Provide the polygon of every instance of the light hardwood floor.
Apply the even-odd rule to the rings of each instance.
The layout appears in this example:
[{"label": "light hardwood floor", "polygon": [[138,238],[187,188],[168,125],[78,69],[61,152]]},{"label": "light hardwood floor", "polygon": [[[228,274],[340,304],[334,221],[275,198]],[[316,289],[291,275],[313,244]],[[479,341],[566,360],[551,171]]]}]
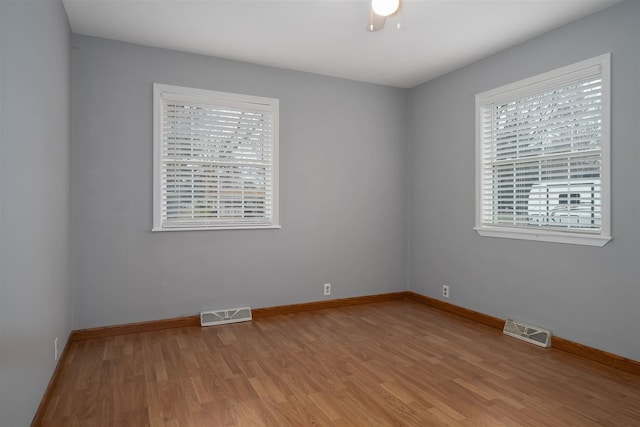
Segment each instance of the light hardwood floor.
[{"label": "light hardwood floor", "polygon": [[45,426],[391,426],[640,426],[640,378],[554,349],[543,349],[502,335],[500,331],[412,301],[394,301],[264,318],[245,323],[205,328],[191,327],[72,342],[54,394],[44,412]]}]

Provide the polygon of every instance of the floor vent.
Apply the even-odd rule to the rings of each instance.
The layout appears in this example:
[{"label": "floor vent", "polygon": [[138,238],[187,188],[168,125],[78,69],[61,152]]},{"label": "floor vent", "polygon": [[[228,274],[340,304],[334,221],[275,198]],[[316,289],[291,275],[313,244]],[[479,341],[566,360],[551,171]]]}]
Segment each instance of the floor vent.
[{"label": "floor vent", "polygon": [[508,335],[545,348],[551,346],[551,331],[517,321],[509,319],[505,322],[503,333]]},{"label": "floor vent", "polygon": [[204,326],[209,326],[225,324],[248,321],[252,320],[252,315],[250,306],[240,308],[217,310],[204,311],[200,313],[201,325]]}]

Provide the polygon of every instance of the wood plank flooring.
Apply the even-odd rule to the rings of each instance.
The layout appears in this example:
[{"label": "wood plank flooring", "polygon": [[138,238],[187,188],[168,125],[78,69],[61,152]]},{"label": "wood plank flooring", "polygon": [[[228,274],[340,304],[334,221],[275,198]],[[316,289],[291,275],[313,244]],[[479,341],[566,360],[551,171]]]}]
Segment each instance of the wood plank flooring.
[{"label": "wood plank flooring", "polygon": [[45,426],[154,426],[173,427],[212,426],[463,426],[640,426],[640,378],[554,349],[542,349],[503,335],[499,330],[469,321],[424,305],[407,301],[394,301],[256,319],[252,322],[205,328],[189,327],[72,342],[60,378],[43,418]]}]

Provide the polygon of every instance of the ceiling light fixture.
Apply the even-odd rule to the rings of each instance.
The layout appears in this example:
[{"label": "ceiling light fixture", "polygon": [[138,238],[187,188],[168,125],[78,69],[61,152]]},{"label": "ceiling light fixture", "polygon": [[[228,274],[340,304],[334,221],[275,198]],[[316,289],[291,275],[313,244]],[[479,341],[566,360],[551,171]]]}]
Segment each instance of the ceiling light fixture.
[{"label": "ceiling light fixture", "polygon": [[378,15],[386,17],[391,15],[398,11],[400,3],[400,0],[372,0],[371,5],[373,12]]},{"label": "ceiling light fixture", "polygon": [[400,30],[400,0],[371,0],[370,19],[367,29],[370,32],[378,31],[384,28],[386,18],[396,14],[397,18],[397,23],[396,27]]}]

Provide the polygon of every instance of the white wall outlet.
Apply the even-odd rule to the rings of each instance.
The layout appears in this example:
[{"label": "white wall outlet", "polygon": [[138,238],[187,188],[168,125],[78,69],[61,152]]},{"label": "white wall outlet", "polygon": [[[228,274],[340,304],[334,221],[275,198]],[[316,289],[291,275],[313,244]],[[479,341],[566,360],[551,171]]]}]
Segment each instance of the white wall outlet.
[{"label": "white wall outlet", "polygon": [[327,296],[331,295],[331,284],[329,283],[325,283],[324,286],[324,296]]},{"label": "white wall outlet", "polygon": [[57,361],[59,357],[58,339],[58,337],[57,336],[54,340],[54,361]]},{"label": "white wall outlet", "polygon": [[449,298],[449,285],[443,285],[442,292],[443,297],[448,298]]}]

